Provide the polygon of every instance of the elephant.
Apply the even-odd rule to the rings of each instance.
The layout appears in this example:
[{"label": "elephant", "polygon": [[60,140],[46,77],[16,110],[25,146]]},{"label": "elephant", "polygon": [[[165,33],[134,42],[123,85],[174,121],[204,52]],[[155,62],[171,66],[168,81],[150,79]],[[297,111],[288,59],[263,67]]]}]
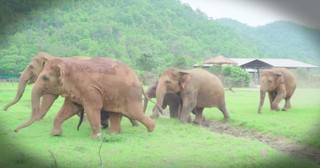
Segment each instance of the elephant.
[{"label": "elephant", "polygon": [[291,105],[290,100],[295,91],[296,87],[297,80],[294,74],[285,68],[273,68],[271,69],[265,69],[262,73],[260,79],[260,100],[258,109],[258,113],[261,113],[262,106],[263,106],[266,93],[268,91],[268,95],[270,104],[270,108],[273,112],[273,110],[278,111],[280,110],[279,105],[280,101],[285,98],[285,104],[282,110],[285,111],[291,108]]},{"label": "elephant", "polygon": [[[195,111],[196,117],[193,122],[199,125],[203,120],[202,112],[205,107],[217,107],[223,114],[225,120],[229,120],[229,115],[226,108],[224,90],[223,86],[220,80],[214,75],[207,71],[203,69],[198,68],[187,70],[182,70],[175,68],[167,68],[163,73],[159,80],[156,91],[156,99],[158,106],[163,104],[165,94],[170,93],[179,93],[181,98],[182,104],[181,110],[178,115],[180,120],[185,124],[188,120],[190,112],[194,109]],[[154,110],[152,115],[156,115],[160,110]]]},{"label": "elephant", "polygon": [[[38,77],[38,76],[43,69],[45,62],[49,61],[47,60],[51,60],[55,57],[47,53],[41,52],[34,56],[32,60],[20,75],[18,89],[15,98],[4,107],[3,110],[5,111],[11,106],[15,104],[20,100],[23,95],[25,88],[27,84],[33,84],[36,80]],[[53,97],[47,97],[48,96],[44,97],[44,102],[46,102],[46,99],[56,99]]]},{"label": "elephant", "polygon": [[62,124],[65,120],[74,115],[79,111],[77,104],[81,105],[86,112],[92,131],[91,138],[99,137],[100,129],[100,115],[101,109],[111,111],[110,116],[110,124],[109,133],[120,133],[121,130],[120,125],[122,114],[140,122],[146,127],[148,132],[152,132],[155,127],[155,122],[150,118],[144,115],[142,101],[142,86],[135,72],[129,67],[121,62],[106,58],[95,58],[84,60],[78,60],[67,58],[56,58],[46,63],[44,69],[40,74],[33,87],[31,96],[32,114],[39,115],[40,103],[40,98],[46,94],[53,94],[65,97],[64,103],[54,120],[54,126],[51,132],[52,135],[62,135]]},{"label": "elephant", "polygon": [[[5,111],[11,106],[15,104],[20,100],[23,95],[26,85],[35,83],[44,66],[46,62],[51,60],[55,58],[55,57],[47,53],[43,52],[39,52],[39,53],[35,55],[31,61],[21,74],[19,79],[19,83],[17,92],[15,98],[4,107],[4,111]],[[48,110],[51,106],[54,101],[57,97],[56,95],[47,95],[45,96],[44,96],[42,101],[43,103],[43,108],[44,110]],[[76,56],[71,58],[75,59],[91,59],[90,57],[80,56]]]},{"label": "elephant", "polygon": [[[56,58],[48,53],[42,52],[40,52],[34,56],[32,60],[24,70],[21,74],[20,78],[19,79],[19,83],[17,92],[15,98],[4,107],[4,111],[5,111],[11,106],[15,104],[20,100],[23,95],[26,85],[35,83],[39,75],[43,69],[46,62]],[[58,95],[51,94],[47,94],[43,96],[41,103],[39,115],[32,115],[29,121],[21,125],[15,129],[16,132],[20,129],[24,127],[28,126],[34,122],[32,121],[37,121],[43,118],[44,116],[50,108],[55,100],[57,99]],[[75,56],[70,58],[74,59],[78,59],[82,60],[91,59],[90,57],[82,56]],[[130,119],[131,122],[133,126],[134,126],[138,125],[136,121]],[[105,125],[105,123],[107,119],[102,119],[101,122],[102,125]]]},{"label": "elephant", "polygon": [[[102,129],[105,129],[109,127],[109,123],[108,122],[110,114],[109,113],[111,112],[102,109],[101,112],[100,117]],[[79,128],[81,125],[83,121],[84,117],[84,110],[82,110],[78,113],[80,118],[77,126],[77,130],[79,130]],[[138,126],[138,125],[137,121],[132,119],[128,118],[130,121],[133,127],[134,126]]]},{"label": "elephant", "polygon": [[[170,118],[177,118],[178,116],[178,112],[181,104],[181,100],[179,95],[175,93],[166,93],[164,96],[162,106],[161,104],[162,109],[165,109],[168,105],[169,107]],[[156,98],[156,91],[158,83],[158,81],[155,81],[149,86],[146,92],[146,96],[149,98]],[[155,118],[159,117],[159,114],[157,113],[150,116],[151,118]],[[154,108],[156,108],[155,106]],[[145,106],[146,108],[146,105]]]}]

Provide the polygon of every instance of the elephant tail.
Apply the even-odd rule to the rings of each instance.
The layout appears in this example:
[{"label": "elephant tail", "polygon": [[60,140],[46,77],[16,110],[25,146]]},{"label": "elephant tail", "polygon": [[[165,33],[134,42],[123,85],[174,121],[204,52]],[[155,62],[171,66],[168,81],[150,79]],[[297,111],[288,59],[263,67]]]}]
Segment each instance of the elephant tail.
[{"label": "elephant tail", "polygon": [[145,113],[148,103],[148,101],[152,102],[154,105],[155,103],[155,105],[159,110],[162,115],[163,115],[163,111],[164,111],[160,106],[149,98],[146,94],[143,88],[144,87],[140,87],[142,88],[142,93],[144,97],[144,110],[143,108],[144,111],[143,112]]},{"label": "elephant tail", "polygon": [[79,118],[80,116],[79,121],[77,127],[78,132],[79,131],[79,127],[80,127],[83,121],[84,115],[84,110],[81,110],[79,113]]}]

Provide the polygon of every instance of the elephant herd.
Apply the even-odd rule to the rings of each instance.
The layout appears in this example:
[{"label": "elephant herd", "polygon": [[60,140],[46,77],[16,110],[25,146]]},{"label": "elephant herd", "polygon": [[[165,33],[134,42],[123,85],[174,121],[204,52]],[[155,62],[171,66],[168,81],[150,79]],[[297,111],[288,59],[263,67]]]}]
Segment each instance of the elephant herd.
[{"label": "elephant herd", "polygon": [[[66,58],[59,58],[46,53],[41,52],[36,55],[21,74],[18,89],[15,98],[3,108],[6,110],[19,101],[23,94],[26,85],[34,83],[31,95],[31,115],[29,119],[17,127],[14,131],[17,132],[21,129],[30,125],[35,121],[41,120],[46,114],[59,95],[64,97],[64,102],[54,120],[53,128],[51,132],[52,135],[58,135],[62,134],[62,126],[63,122],[74,115],[79,115],[80,119],[78,129],[83,119],[84,111],[92,131],[91,138],[99,137],[101,126],[104,128],[109,127],[108,133],[121,133],[120,123],[123,115],[129,118],[133,126],[138,125],[137,121],[141,123],[146,127],[148,132],[152,132],[155,127],[155,123],[153,119],[159,117],[159,114],[169,105],[170,118],[178,118],[182,123],[191,122],[190,112],[196,116],[192,123],[200,124],[205,119],[202,113],[204,108],[217,107],[222,113],[225,120],[229,120],[229,114],[226,107],[224,89],[220,80],[214,75],[203,69],[198,69],[182,70],[174,68],[170,68],[166,69],[158,80],[149,86],[146,92],[144,92],[142,85],[136,73],[129,67],[119,61],[106,58],[93,58],[81,56]],[[285,104],[283,110],[287,110],[291,108],[290,99],[294,92],[296,87],[296,78],[291,72],[283,68],[264,69],[260,79],[260,100],[258,111],[260,114],[264,101],[266,92],[268,92],[271,110],[280,110],[278,105],[281,100],[285,98]],[[151,117],[144,115],[149,98],[156,98],[156,103],[153,109]],[[144,97],[144,105],[142,102]]]}]

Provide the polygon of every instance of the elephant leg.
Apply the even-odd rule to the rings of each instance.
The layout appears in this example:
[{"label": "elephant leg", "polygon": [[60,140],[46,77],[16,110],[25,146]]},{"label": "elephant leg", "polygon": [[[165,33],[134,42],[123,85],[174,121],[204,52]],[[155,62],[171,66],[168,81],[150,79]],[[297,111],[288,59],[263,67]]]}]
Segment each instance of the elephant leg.
[{"label": "elephant leg", "polygon": [[58,98],[59,95],[50,94],[46,94],[44,95],[43,95],[40,107],[39,114],[41,118],[41,119],[45,116],[49,109],[52,105],[54,101]]},{"label": "elephant leg", "polygon": [[152,111],[152,115],[151,113],[150,118],[155,119],[153,118],[158,118],[159,116],[159,110],[155,105]]},{"label": "elephant leg", "polygon": [[268,96],[270,105],[270,109],[273,110],[274,110],[273,107],[273,105],[272,105],[276,96],[275,94],[268,92]]},{"label": "elephant leg", "polygon": [[201,107],[197,107],[194,109],[196,118],[194,119],[193,123],[197,124],[201,124],[201,123],[203,120],[203,109],[205,108]]},{"label": "elephant leg", "polygon": [[171,102],[171,104],[169,104],[170,118],[178,118],[179,114],[180,103],[178,102]]},{"label": "elephant leg", "polygon": [[271,110],[279,111],[280,109],[279,105],[280,101],[284,98],[283,94],[279,94],[275,97],[274,101],[273,101],[271,106],[272,106]]},{"label": "elephant leg", "polygon": [[224,118],[224,120],[228,120],[230,117],[228,112],[226,108],[225,102],[221,103],[218,107],[218,108],[223,114]]},{"label": "elephant leg", "polygon": [[106,110],[101,110],[101,117],[100,115],[101,119],[101,125],[103,129],[110,127],[109,126],[108,119],[109,121],[109,116],[110,116],[109,112],[105,111]]},{"label": "elephant leg", "polygon": [[285,99],[285,104],[282,110],[283,111],[288,111],[286,110],[291,109],[291,101],[290,103],[291,96],[286,98]]},{"label": "elephant leg", "polygon": [[134,119],[138,121],[144,125],[147,128],[148,132],[152,132],[153,131],[155,126],[155,122],[149,117],[145,116],[143,112],[143,107],[142,107],[140,102],[129,102],[126,106],[126,111],[124,113],[126,116],[132,119]]},{"label": "elephant leg", "polygon": [[96,138],[100,137],[99,132],[100,134],[101,126],[101,108],[99,108],[99,106],[92,105],[94,106],[84,106],[84,108],[86,112],[88,121],[89,121],[91,129],[92,129],[92,134],[89,136],[92,138]]},{"label": "elephant leg", "polygon": [[196,106],[196,99],[194,99],[190,100],[189,97],[185,97],[187,98],[183,98],[182,103],[183,101],[182,106],[182,107],[180,115],[180,120],[184,123],[188,122],[189,117],[191,112]]},{"label": "elephant leg", "polygon": [[128,118],[132,125],[133,126],[138,126],[139,125],[137,121],[133,119],[129,118]]},{"label": "elephant leg", "polygon": [[66,98],[63,105],[56,116],[54,121],[53,128],[51,132],[52,135],[61,135],[63,131],[62,130],[62,125],[65,120],[78,113],[79,113],[80,110],[78,106],[74,104],[68,99]]},{"label": "elephant leg", "polygon": [[121,123],[122,114],[118,113],[110,112],[109,115],[110,123],[110,127],[108,131],[109,134],[118,133],[122,132],[121,131],[120,123]]}]

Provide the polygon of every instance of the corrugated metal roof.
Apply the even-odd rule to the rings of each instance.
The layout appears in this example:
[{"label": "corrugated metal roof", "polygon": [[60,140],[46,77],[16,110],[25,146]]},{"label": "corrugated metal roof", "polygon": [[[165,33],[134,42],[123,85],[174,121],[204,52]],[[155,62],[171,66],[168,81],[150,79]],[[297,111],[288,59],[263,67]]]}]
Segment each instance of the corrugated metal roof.
[{"label": "corrugated metal roof", "polygon": [[241,66],[241,65],[254,61],[252,60],[256,60],[253,58],[231,58],[229,59],[233,60],[237,62],[237,66]]},{"label": "corrugated metal roof", "polygon": [[242,66],[251,62],[257,60],[264,62],[267,64],[269,64],[274,67],[278,67],[293,68],[314,68],[319,67],[314,65],[290,59],[264,59],[246,58],[229,58],[237,62],[237,66]]}]

